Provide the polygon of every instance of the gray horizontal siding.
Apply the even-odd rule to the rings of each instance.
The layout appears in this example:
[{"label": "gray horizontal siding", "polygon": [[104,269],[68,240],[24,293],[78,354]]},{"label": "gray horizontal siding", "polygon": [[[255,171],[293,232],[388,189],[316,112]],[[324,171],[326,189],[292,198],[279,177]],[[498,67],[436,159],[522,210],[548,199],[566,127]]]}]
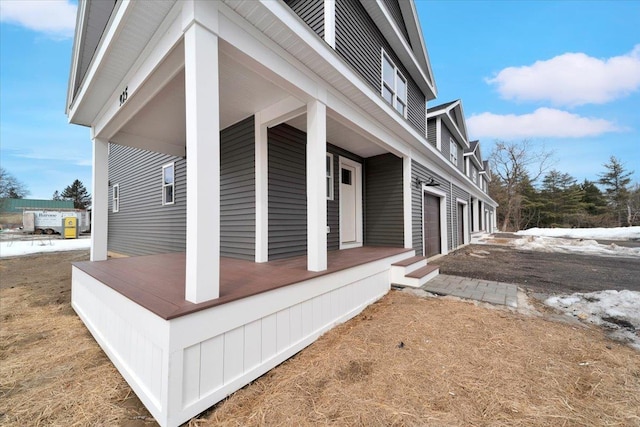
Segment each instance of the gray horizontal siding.
[{"label": "gray horizontal siding", "polygon": [[312,30],[322,38],[324,38],[324,0],[285,0],[288,6],[308,25],[312,28]]},{"label": "gray horizontal siding", "polygon": [[220,186],[220,256],[250,260],[255,260],[255,169],[254,118],[252,116],[223,130],[220,136],[221,177]]},{"label": "gray horizontal siding", "polygon": [[272,260],[297,256],[306,255],[307,251],[307,211],[306,188],[306,134],[288,125],[279,125],[268,130],[268,259]]},{"label": "gray horizontal siding", "polygon": [[383,48],[408,81],[408,109],[407,120],[420,134],[425,135],[425,117],[426,99],[382,34],[359,1],[355,0],[336,0],[336,52],[344,58],[364,79],[377,93],[381,93],[381,49]]},{"label": "gray horizontal siding", "polygon": [[394,21],[399,28],[406,42],[410,45],[410,42],[407,30],[402,14],[401,8],[398,0],[384,0],[384,3],[389,11]]},{"label": "gray horizontal siding", "polygon": [[[111,184],[119,184],[120,194],[120,211],[112,213],[112,185],[109,192],[108,250],[128,255],[143,255],[173,252],[185,252],[186,245],[186,159],[119,145],[111,144],[109,158],[109,179]],[[255,243],[254,126],[252,117],[221,131],[220,227],[220,251],[222,256],[254,260]],[[162,166],[175,161],[175,205],[162,205]],[[215,233],[219,230],[203,230],[202,233]]]},{"label": "gray horizontal siding", "polygon": [[384,154],[365,159],[365,177],[366,181],[365,192],[365,215],[366,221],[364,231],[364,244],[370,246],[404,247],[403,181],[403,170],[402,159],[392,154]]},{"label": "gray horizontal siding", "polygon": [[[437,189],[445,193],[447,201],[446,208],[447,228],[448,250],[452,249],[452,238],[453,228],[451,222],[452,217],[451,212],[451,192],[450,183],[415,160],[412,160],[412,182],[418,180],[427,181],[431,176],[435,182],[440,184]],[[413,248],[418,255],[423,255],[423,223],[422,212],[423,208],[422,203],[422,189],[412,185],[412,236]]]},{"label": "gray horizontal siding", "polygon": [[437,121],[435,118],[427,121],[427,139],[428,141],[432,146],[437,148]]},{"label": "gray horizontal siding", "polygon": [[[186,245],[186,161],[181,158],[110,143],[109,160],[109,182],[108,250],[127,255],[142,255],[185,251]],[[175,161],[175,205],[162,205],[162,166]],[[114,184],[119,184],[120,200],[119,212],[112,213],[112,190]]]}]

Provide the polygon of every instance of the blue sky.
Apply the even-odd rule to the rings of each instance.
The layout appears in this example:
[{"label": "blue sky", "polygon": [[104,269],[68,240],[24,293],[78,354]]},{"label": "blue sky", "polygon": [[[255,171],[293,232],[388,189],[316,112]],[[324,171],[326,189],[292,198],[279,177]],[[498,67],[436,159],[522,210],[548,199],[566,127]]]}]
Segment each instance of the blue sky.
[{"label": "blue sky", "polygon": [[[633,181],[640,182],[640,29],[640,1],[418,1],[417,6],[439,93],[432,106],[461,97],[471,138],[481,140],[483,155],[488,156],[495,139],[518,140],[526,138],[555,152],[555,168],[570,174],[580,181],[586,178],[596,180],[609,156],[615,155],[634,171]],[[0,12],[0,165],[29,187],[31,198],[50,198],[55,190],[61,191],[77,178],[91,188],[91,146],[89,129],[68,124],[64,113],[75,13],[74,2],[48,0],[39,2],[1,0]]]}]

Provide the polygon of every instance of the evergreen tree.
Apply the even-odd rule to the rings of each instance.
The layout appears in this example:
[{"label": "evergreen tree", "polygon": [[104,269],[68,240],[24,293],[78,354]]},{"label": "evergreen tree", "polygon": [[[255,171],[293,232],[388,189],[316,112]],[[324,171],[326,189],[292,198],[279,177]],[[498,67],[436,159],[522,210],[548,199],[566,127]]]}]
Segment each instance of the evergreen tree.
[{"label": "evergreen tree", "polygon": [[576,184],[576,180],[569,174],[560,172],[556,170],[552,170],[543,178],[541,195],[544,197],[544,216],[546,226],[559,226],[576,225],[572,218],[583,208],[581,204],[583,193],[579,185]]},{"label": "evergreen tree", "polygon": [[600,189],[596,186],[594,182],[585,179],[583,183],[579,185],[583,193],[582,194],[582,201],[583,207],[587,214],[592,215],[600,215],[606,212],[607,203]]},{"label": "evergreen tree", "polygon": [[66,187],[60,196],[63,199],[73,200],[75,209],[85,209],[91,203],[91,199],[90,195],[87,191],[82,182],[76,179],[71,185]]},{"label": "evergreen tree", "polygon": [[57,190],[55,190],[52,196],[52,200],[57,201],[63,200],[62,199],[62,198]]},{"label": "evergreen tree", "polygon": [[[611,156],[609,162],[603,165],[606,169],[605,173],[599,175],[600,178],[598,182],[604,187],[605,193],[605,197],[614,215],[617,219],[618,226],[622,226],[624,221],[625,225],[630,225],[630,219],[627,214],[630,197],[628,186],[630,182],[633,171],[627,172],[622,164],[615,156]],[[625,221],[622,220],[626,217]]]}]

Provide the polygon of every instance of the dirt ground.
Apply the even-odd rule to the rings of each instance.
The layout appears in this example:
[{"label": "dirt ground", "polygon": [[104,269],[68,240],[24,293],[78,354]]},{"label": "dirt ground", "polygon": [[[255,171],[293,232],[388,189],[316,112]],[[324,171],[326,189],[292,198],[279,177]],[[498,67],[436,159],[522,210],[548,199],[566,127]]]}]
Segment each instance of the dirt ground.
[{"label": "dirt ground", "polygon": [[640,259],[596,256],[516,250],[510,247],[494,245],[469,245],[433,262],[440,266],[440,273],[519,284],[532,291],[547,294],[570,294],[576,292],[591,292],[609,289],[618,290],[626,289],[640,292]]},{"label": "dirt ground", "polygon": [[[558,322],[537,309],[522,313],[445,298],[422,298],[406,292],[394,291],[350,321],[335,328],[302,352],[190,422],[192,426],[225,425],[373,425],[570,426],[599,425],[640,426],[640,358],[637,351],[607,339],[600,329],[576,323]],[[0,424],[13,426],[34,425],[115,425],[132,426],[155,425],[152,419],[70,308],[70,262],[88,259],[87,251],[38,255],[0,260]],[[497,250],[493,255],[507,261],[507,255]],[[449,258],[477,258],[454,253]]]}]

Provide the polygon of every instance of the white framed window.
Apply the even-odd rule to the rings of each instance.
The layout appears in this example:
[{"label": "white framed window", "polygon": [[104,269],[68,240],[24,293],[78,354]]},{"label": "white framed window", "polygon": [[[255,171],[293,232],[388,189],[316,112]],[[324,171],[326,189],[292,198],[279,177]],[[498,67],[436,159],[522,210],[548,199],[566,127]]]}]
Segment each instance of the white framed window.
[{"label": "white framed window", "polygon": [[112,187],[112,212],[116,213],[119,212],[119,201],[120,199],[119,184],[114,184]]},{"label": "white framed window", "polygon": [[477,184],[477,172],[475,168],[472,168],[472,180],[474,184]]},{"label": "white framed window", "polygon": [[334,170],[333,163],[333,155],[330,153],[326,153],[326,192],[327,200],[334,200],[334,179],[333,177],[334,173],[333,168]]},{"label": "white framed window", "polygon": [[455,142],[453,138],[450,138],[450,161],[457,166],[458,164],[458,146],[456,142]]},{"label": "white framed window", "polygon": [[399,70],[394,64],[388,55],[382,49],[382,78],[381,93],[384,99],[392,105],[402,116],[406,118],[407,110],[407,81]]},{"label": "white framed window", "polygon": [[175,167],[173,162],[162,167],[162,205],[169,205],[174,204],[175,200]]}]

